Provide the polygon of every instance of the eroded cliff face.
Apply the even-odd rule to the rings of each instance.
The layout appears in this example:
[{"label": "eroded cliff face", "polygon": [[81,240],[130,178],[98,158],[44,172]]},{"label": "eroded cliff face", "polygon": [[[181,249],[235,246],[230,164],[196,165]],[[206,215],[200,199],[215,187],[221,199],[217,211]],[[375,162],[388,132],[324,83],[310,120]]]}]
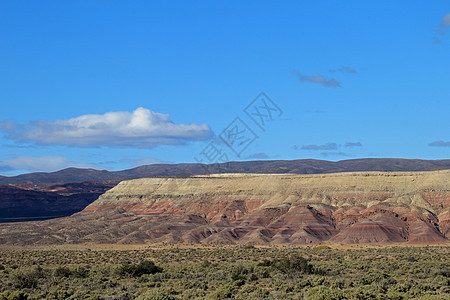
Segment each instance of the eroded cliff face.
[{"label": "eroded cliff face", "polygon": [[[295,243],[301,244],[328,241],[346,243],[371,242],[401,242],[428,243],[443,242],[449,237],[450,171],[439,172],[405,173],[348,173],[321,175],[262,175],[254,176],[244,175],[185,178],[153,178],[124,181],[104,194],[84,210],[84,214],[119,208],[134,216],[146,216],[157,219],[159,229],[163,224],[172,225],[171,217],[190,217],[195,220],[184,221],[182,228],[188,227],[178,232],[160,230],[155,240],[168,238],[176,240],[202,242]],[[160,218],[168,218],[166,222]]]},{"label": "eroded cliff face", "polygon": [[[251,175],[233,174],[205,177],[177,178],[149,178],[124,181],[105,193],[81,212],[68,218],[43,222],[35,222],[43,234],[47,232],[43,242],[84,242],[135,243],[152,242],[221,244],[226,243],[284,244],[341,243],[446,243],[450,237],[450,171],[413,173],[346,173],[319,175]],[[4,236],[5,228],[0,227],[0,235]],[[25,234],[24,238],[30,242],[33,238]],[[24,229],[15,231],[23,235]]]}]

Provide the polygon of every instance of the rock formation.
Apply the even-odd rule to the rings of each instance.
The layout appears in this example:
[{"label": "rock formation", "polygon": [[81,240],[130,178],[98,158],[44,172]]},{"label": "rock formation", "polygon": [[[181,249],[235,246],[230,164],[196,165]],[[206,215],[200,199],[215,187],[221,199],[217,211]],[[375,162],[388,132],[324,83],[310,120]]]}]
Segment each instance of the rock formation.
[{"label": "rock formation", "polygon": [[72,215],[72,214],[80,211],[99,197],[104,192],[116,184],[108,182],[84,182],[82,183],[77,183],[48,186],[35,186],[31,187],[11,185],[0,185],[0,222],[17,222],[31,220],[39,220]]},{"label": "rock formation", "polygon": [[363,172],[309,175],[295,175],[227,174],[181,178],[147,178],[124,181],[105,193],[81,212],[67,218],[22,224],[18,228],[8,224],[0,224],[0,243],[74,243],[83,242],[106,243],[141,243],[145,242],[223,244],[234,243],[249,244],[295,244],[299,245],[323,243],[413,243],[426,244],[447,243],[450,236],[450,170],[445,171],[392,173]]}]

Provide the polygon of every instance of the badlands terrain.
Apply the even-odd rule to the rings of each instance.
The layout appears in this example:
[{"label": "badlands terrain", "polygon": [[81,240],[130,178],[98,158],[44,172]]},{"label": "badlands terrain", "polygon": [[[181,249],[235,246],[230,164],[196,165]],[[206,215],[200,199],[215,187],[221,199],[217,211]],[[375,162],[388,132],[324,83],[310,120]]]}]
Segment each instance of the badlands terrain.
[{"label": "badlands terrain", "polygon": [[207,164],[190,163],[182,164],[157,164],[140,166],[135,168],[119,171],[69,168],[55,172],[40,172],[8,177],[0,175],[0,222],[17,222],[31,220],[43,220],[58,217],[64,217],[80,211],[95,200],[103,193],[117,184],[121,181],[140,178],[165,176],[182,177],[220,173],[296,174],[315,174],[362,171],[398,172],[413,171],[433,171],[450,169],[450,160],[428,160],[385,158],[372,158],[368,159],[361,159],[345,160],[336,162],[310,159],[294,160],[248,161]]},{"label": "badlands terrain", "polygon": [[211,245],[238,244],[296,245],[374,243],[381,244],[447,244],[450,237],[450,170],[424,172],[355,172],[305,175],[285,174],[234,174],[200,175],[182,178],[156,177],[123,181],[103,194],[80,212],[68,217],[42,221],[0,224],[0,245],[29,245],[95,243],[141,244],[145,243]]}]

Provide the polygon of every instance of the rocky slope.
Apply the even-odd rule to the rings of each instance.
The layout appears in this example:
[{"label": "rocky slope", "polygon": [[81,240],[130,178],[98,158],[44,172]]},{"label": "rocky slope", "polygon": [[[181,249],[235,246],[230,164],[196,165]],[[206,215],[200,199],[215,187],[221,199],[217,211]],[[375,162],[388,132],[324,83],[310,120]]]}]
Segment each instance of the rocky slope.
[{"label": "rocky slope", "polygon": [[40,186],[29,187],[10,185],[0,185],[0,222],[17,222],[31,220],[39,220],[67,216],[80,211],[95,200],[108,189],[117,184],[113,182],[84,182],[78,183],[48,186],[38,187]]},{"label": "rocky slope", "polygon": [[137,243],[150,242],[219,244],[230,243],[274,244],[349,243],[448,243],[450,236],[450,171],[437,171],[414,173],[384,173],[372,172],[317,175],[270,175],[230,174],[206,177],[176,178],[149,178],[124,181],[105,193],[81,212],[70,217],[40,222],[26,223],[15,226],[8,224],[0,224],[0,244],[7,243],[29,244],[34,243],[74,243],[83,242],[106,243]]}]

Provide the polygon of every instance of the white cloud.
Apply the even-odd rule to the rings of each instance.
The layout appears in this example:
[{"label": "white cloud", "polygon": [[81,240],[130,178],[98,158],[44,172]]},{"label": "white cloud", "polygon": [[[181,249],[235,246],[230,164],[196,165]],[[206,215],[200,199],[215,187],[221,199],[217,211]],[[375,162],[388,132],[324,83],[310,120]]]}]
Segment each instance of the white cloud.
[{"label": "white cloud", "polygon": [[0,169],[7,170],[15,170],[38,171],[55,171],[70,167],[89,168],[99,168],[99,166],[93,164],[77,162],[70,161],[67,157],[63,156],[43,156],[39,157],[31,156],[18,156],[11,159],[0,160]]},{"label": "white cloud", "polygon": [[26,125],[10,134],[9,138],[26,142],[33,142],[40,145],[64,145],[78,147],[96,147],[101,146],[133,148],[148,148],[163,144],[177,145],[192,141],[205,140],[211,138],[213,134],[209,126],[204,123],[200,124],[193,123],[189,124],[176,124],[171,121],[168,114],[162,114],[141,107],[132,112],[121,111],[109,112],[101,115],[97,114],[83,115],[69,119],[50,122],[41,120]]},{"label": "white cloud", "polygon": [[449,13],[445,15],[442,20],[440,24],[440,26],[447,27],[445,26],[450,26],[450,13]]}]

